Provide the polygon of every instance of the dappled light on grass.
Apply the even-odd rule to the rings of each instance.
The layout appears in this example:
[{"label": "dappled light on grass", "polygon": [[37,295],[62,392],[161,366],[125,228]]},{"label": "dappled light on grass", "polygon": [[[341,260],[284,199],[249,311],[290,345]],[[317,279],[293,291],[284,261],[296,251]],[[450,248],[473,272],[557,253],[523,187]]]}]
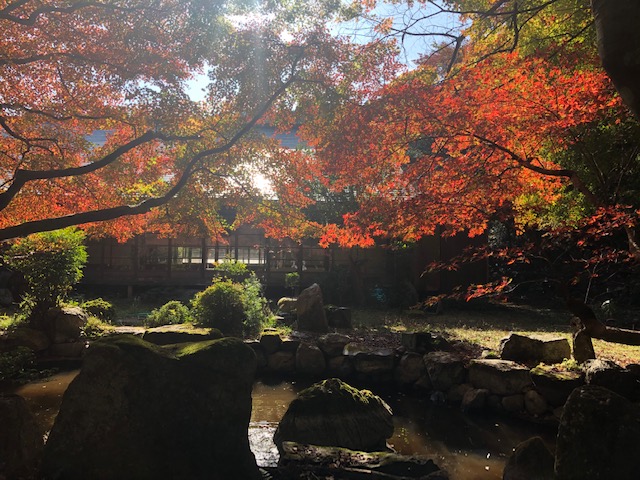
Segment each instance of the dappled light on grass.
[{"label": "dappled light on grass", "polygon": [[[449,339],[477,345],[482,349],[498,351],[501,340],[513,332],[542,339],[562,337],[572,341],[571,314],[562,310],[536,309],[526,306],[485,305],[475,309],[464,304],[464,308],[445,308],[442,314],[430,314],[414,310],[408,311],[354,310],[353,315],[354,325],[358,328],[397,333],[412,331],[431,331],[443,334]],[[594,347],[598,358],[609,359],[623,366],[640,361],[640,346],[629,346],[593,339]]]}]

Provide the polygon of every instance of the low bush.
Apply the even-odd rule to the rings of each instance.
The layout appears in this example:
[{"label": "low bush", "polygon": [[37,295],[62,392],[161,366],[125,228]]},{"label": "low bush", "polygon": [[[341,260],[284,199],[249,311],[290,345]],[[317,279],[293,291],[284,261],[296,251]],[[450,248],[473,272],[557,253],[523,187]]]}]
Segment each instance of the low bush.
[{"label": "low bush", "polygon": [[116,317],[116,311],[114,306],[112,303],[101,298],[90,300],[85,302],[80,305],[88,314],[96,317],[103,321],[112,322]]},{"label": "low bush", "polygon": [[0,382],[3,381],[22,379],[28,380],[34,376],[36,372],[36,358],[34,352],[30,349],[26,347],[16,347],[15,349],[5,352],[0,353]]},{"label": "low bush", "polygon": [[192,310],[195,322],[202,326],[217,328],[227,335],[251,335],[257,333],[269,317],[268,313],[267,302],[262,293],[262,287],[255,275],[251,275],[241,283],[234,282],[229,279],[216,279],[212,285],[205,290],[196,294],[192,302]]},{"label": "low bush", "polygon": [[89,315],[87,322],[83,328],[84,335],[88,338],[98,338],[112,333],[115,331],[115,327],[99,318],[97,316]]},{"label": "low bush", "polygon": [[192,303],[192,309],[195,321],[198,325],[220,329],[224,334],[235,335],[240,335],[245,318],[245,313],[243,301],[243,288],[241,284],[232,282],[231,280],[217,280],[209,287],[203,291],[196,294]]},{"label": "low bush", "polygon": [[147,327],[153,327],[172,324],[179,324],[188,323],[193,320],[192,314],[189,308],[178,300],[173,300],[166,303],[158,309],[154,309],[144,321],[144,325]]}]

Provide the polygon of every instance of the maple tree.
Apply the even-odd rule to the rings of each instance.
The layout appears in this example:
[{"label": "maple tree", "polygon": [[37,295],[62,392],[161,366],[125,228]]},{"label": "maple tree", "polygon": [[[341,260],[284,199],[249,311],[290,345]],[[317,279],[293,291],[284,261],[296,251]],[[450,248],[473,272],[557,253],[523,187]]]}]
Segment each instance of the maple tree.
[{"label": "maple tree", "polygon": [[[332,193],[352,192],[356,206],[345,211],[341,222],[307,223],[303,226],[321,232],[321,244],[371,246],[380,237],[412,242],[439,229],[447,236],[464,231],[473,236],[485,232],[491,220],[513,220],[520,231],[548,231],[550,257],[571,244],[584,254],[559,263],[574,268],[574,275],[561,281],[568,304],[592,336],[638,344],[638,334],[603,326],[592,314],[586,315],[565,287],[576,279],[575,266],[588,273],[588,282],[598,278],[596,265],[632,265],[640,252],[636,238],[638,206],[638,123],[630,116],[595,51],[592,13],[587,2],[517,2],[523,8],[515,11],[516,2],[416,2],[441,5],[437,13],[456,11],[472,23],[465,26],[466,43],[453,38],[448,50],[459,58],[455,65],[440,57],[423,57],[418,66],[377,91],[360,89],[328,115],[319,115],[300,129],[307,143],[315,148],[315,177]],[[512,263],[530,261],[537,253],[521,246],[500,253]],[[377,27],[384,37],[409,34],[407,29],[394,29],[393,22],[381,22]],[[493,285],[476,288],[470,297],[507,288],[510,282],[502,280]],[[618,232],[626,233],[627,248],[594,241],[619,237]],[[567,10],[573,4],[570,26],[559,20],[556,14]],[[310,188],[298,203],[317,201]],[[549,26],[559,29],[569,27],[567,33],[547,32]],[[428,30],[425,35],[442,35]],[[486,35],[487,28],[496,35]]]},{"label": "maple tree", "polygon": [[[261,120],[285,125],[292,122],[294,108],[325,89],[340,88],[340,83],[380,77],[374,48],[352,45],[327,33],[325,22],[339,13],[339,6],[331,2],[269,2],[258,5],[251,2],[208,2],[200,0],[117,0],[108,2],[65,0],[5,0],[0,3],[0,27],[4,35],[0,51],[0,167],[3,176],[0,191],[0,240],[81,224],[93,234],[111,234],[122,240],[150,228],[168,234],[185,226],[216,235],[216,213],[220,197],[247,190],[253,162],[276,162],[280,152],[275,144],[250,132]],[[208,72],[205,101],[195,102],[188,97],[186,81],[196,72]],[[360,58],[370,60],[371,71],[350,68]],[[89,141],[94,132],[104,132],[104,144]]]},{"label": "maple tree", "polygon": [[[478,65],[464,69],[445,83],[434,83],[434,74],[429,66],[420,67],[380,91],[379,96],[363,105],[350,105],[326,121],[320,118],[303,131],[316,147],[316,155],[327,184],[338,191],[349,186],[358,192],[359,210],[346,218],[346,227],[352,226],[367,238],[388,235],[411,241],[433,233],[437,225],[447,225],[450,235],[468,229],[473,236],[484,231],[490,218],[507,205],[512,210],[522,207],[522,221],[531,210],[526,207],[535,199],[547,205],[559,202],[568,183],[580,194],[580,201],[594,209],[606,206],[630,191],[621,192],[622,186],[633,187],[624,182],[611,180],[636,171],[634,143],[628,142],[624,168],[610,157],[591,159],[600,143],[593,141],[589,131],[597,126],[606,130],[621,130],[612,134],[622,140],[629,129],[638,130],[635,122],[625,117],[625,110],[605,74],[597,68],[574,70],[568,64],[554,65],[539,57],[503,54],[490,57]],[[569,168],[568,152],[575,152],[584,162],[573,161],[575,168]],[[577,52],[574,62],[584,63],[584,55]]]}]

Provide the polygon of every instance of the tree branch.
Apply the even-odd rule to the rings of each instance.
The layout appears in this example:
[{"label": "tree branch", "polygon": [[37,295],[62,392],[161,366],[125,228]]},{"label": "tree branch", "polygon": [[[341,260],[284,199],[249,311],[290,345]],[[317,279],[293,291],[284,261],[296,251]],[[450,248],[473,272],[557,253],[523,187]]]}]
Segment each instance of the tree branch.
[{"label": "tree branch", "polygon": [[[123,205],[115,207],[94,210],[58,217],[27,222],[17,225],[0,229],[0,241],[23,236],[38,232],[55,230],[71,226],[94,222],[111,220],[125,216],[147,213],[153,208],[163,205],[173,198],[187,183],[197,166],[204,158],[222,153],[227,151],[237,144],[239,140],[251,130],[275,102],[297,78],[293,71],[288,80],[280,85],[275,91],[254,114],[251,119],[230,138],[225,144],[198,152],[187,164],[179,180],[162,196],[150,198],[135,205]],[[140,143],[140,139],[147,141],[155,136],[160,139],[162,135],[148,132],[140,137],[121,148],[128,150],[134,148],[131,144],[137,141],[136,146]],[[56,175],[59,171],[51,171],[51,177],[45,177],[41,179],[56,178],[69,175]],[[89,170],[96,164],[65,170],[70,171],[85,168]],[[105,160],[108,156],[99,161],[107,164]],[[119,155],[110,160],[115,161]],[[298,59],[294,61],[294,67],[297,63]]]}]

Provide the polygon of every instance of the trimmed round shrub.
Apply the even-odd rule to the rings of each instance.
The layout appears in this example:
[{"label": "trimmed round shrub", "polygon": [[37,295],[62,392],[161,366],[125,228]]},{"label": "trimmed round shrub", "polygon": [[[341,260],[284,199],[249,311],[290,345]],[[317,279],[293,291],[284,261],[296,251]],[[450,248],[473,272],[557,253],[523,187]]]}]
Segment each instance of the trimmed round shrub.
[{"label": "trimmed round shrub", "polygon": [[190,309],[179,301],[173,300],[166,303],[158,309],[154,309],[144,321],[145,326],[152,327],[164,325],[188,323],[192,321],[192,315]]},{"label": "trimmed round shrub", "polygon": [[197,324],[203,326],[217,328],[227,335],[238,335],[242,334],[243,326],[246,316],[243,295],[244,297],[244,289],[242,285],[228,280],[218,280],[205,290],[196,294],[192,302],[192,310],[194,319]]},{"label": "trimmed round shrub", "polygon": [[94,316],[103,321],[109,322],[113,321],[116,317],[116,313],[115,308],[112,303],[101,298],[85,301],[80,307],[85,310],[89,315]]}]

